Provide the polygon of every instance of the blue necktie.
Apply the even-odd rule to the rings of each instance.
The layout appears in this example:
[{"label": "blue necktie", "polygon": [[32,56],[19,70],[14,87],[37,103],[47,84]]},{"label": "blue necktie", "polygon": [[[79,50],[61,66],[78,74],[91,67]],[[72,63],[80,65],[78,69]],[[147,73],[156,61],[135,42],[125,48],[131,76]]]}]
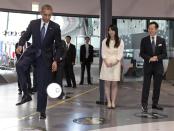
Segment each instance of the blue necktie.
[{"label": "blue necktie", "polygon": [[154,37],[152,37],[152,43],[151,41],[152,46],[153,54],[155,54],[155,44]]},{"label": "blue necktie", "polygon": [[44,23],[41,29],[41,44],[42,44],[44,39],[45,33],[45,23]]}]

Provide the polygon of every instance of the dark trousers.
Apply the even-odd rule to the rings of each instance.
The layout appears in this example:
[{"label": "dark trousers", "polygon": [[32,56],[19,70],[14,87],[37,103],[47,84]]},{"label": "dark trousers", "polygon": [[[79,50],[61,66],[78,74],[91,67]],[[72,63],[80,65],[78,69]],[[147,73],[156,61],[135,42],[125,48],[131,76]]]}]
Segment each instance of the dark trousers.
[{"label": "dark trousers", "polygon": [[57,83],[61,86],[62,90],[62,92],[60,96],[58,97],[61,98],[65,95],[63,89],[63,79],[64,67],[64,63],[62,62],[58,64],[58,68],[57,72],[53,73],[53,82]]},{"label": "dark trousers", "polygon": [[16,66],[18,76],[22,90],[24,93],[24,95],[29,95],[28,89],[27,86],[27,73],[26,73],[31,65],[35,60],[36,64],[36,68],[37,86],[37,111],[41,112],[45,112],[47,103],[47,96],[46,89],[49,83],[51,83],[51,67],[48,67],[44,61],[42,55],[37,58],[36,59],[35,54],[30,54],[30,56],[26,55],[25,56],[25,52],[23,55],[17,63]]},{"label": "dark trousers", "polygon": [[33,91],[37,91],[37,82],[36,71],[36,67],[35,62],[32,67],[33,67]]},{"label": "dark trousers", "polygon": [[152,75],[153,77],[153,90],[152,103],[153,105],[157,105],[159,100],[160,92],[161,83],[163,78],[163,74],[159,72],[161,71],[158,70],[158,68],[154,69],[155,67],[150,71],[148,73],[144,71],[144,79],[143,84],[142,97],[142,101],[141,99],[142,105],[146,105],[147,107],[148,103],[149,91],[150,89],[151,81]]},{"label": "dark trousers", "polygon": [[83,84],[84,80],[85,67],[86,67],[87,73],[87,80],[89,85],[91,82],[91,77],[90,73],[91,63],[87,61],[83,62],[81,64],[81,79],[80,84]]},{"label": "dark trousers", "polygon": [[[74,73],[73,69],[73,65],[68,63],[65,63],[64,68],[65,75],[67,84],[68,86],[72,86],[73,83],[74,88],[75,86],[76,88],[76,82]],[[72,84],[71,83],[72,81]]]},{"label": "dark trousers", "polygon": [[[27,80],[27,86],[28,90],[31,90],[31,81],[30,72],[31,68],[30,66],[27,72],[26,70]],[[22,93],[22,87],[21,89],[20,81],[19,80],[21,79],[17,78],[18,86],[18,91],[21,91]],[[19,59],[18,58],[18,60],[19,60]]]}]

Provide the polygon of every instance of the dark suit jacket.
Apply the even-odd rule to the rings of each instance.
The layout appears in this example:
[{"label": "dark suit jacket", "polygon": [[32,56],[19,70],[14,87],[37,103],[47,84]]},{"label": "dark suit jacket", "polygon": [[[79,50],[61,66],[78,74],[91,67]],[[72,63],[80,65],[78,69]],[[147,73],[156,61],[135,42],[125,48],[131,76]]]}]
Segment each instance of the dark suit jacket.
[{"label": "dark suit jacket", "polygon": [[[22,36],[19,41],[19,45],[22,46],[26,43],[25,42],[29,40],[32,35],[32,44],[25,53],[25,54],[29,56],[33,55],[37,56],[39,51],[41,51],[41,54],[44,60],[48,66],[51,66],[53,59],[59,61],[60,61],[61,52],[59,51],[61,48],[61,37],[60,26],[56,23],[52,21],[50,21],[42,44],[41,43],[41,35],[40,33],[41,19],[36,19],[38,20],[32,20],[29,25],[26,31]],[[56,53],[53,52],[53,47],[55,47]]]},{"label": "dark suit jacket", "polygon": [[76,49],[74,45],[72,44],[70,44],[69,47],[66,52],[65,63],[66,64],[70,64],[75,63],[76,53]]},{"label": "dark suit jacket", "polygon": [[[163,64],[162,60],[167,57],[166,45],[165,40],[166,39],[164,39],[159,36],[157,36],[156,43],[155,53],[153,54],[152,46],[150,38],[150,36],[146,36],[148,37],[144,37],[141,42],[140,51],[140,55],[144,60],[144,72],[147,73],[153,68],[154,69],[156,69],[160,72],[158,73],[163,73]],[[158,61],[156,62],[149,62],[150,58],[154,56],[157,56],[158,57]]]},{"label": "dark suit jacket", "polygon": [[[86,48],[84,43],[82,46],[81,44],[80,51],[80,62],[85,62],[86,60]],[[93,61],[93,46],[91,45],[89,45],[89,55],[87,59],[88,62],[92,63]]]}]

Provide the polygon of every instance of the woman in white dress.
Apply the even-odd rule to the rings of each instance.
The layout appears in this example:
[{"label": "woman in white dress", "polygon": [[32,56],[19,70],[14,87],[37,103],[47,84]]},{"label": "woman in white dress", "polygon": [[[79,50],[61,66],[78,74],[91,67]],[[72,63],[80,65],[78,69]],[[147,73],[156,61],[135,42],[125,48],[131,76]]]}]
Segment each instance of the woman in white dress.
[{"label": "woman in white dress", "polygon": [[102,57],[103,61],[100,73],[100,79],[105,81],[105,93],[107,100],[107,107],[110,109],[115,108],[115,104],[117,93],[118,88],[117,86],[117,82],[120,81],[121,65],[121,60],[123,56],[124,47],[124,43],[123,40],[120,39],[118,35],[118,30],[116,26],[112,25],[110,25],[108,29],[108,36],[102,42]]}]

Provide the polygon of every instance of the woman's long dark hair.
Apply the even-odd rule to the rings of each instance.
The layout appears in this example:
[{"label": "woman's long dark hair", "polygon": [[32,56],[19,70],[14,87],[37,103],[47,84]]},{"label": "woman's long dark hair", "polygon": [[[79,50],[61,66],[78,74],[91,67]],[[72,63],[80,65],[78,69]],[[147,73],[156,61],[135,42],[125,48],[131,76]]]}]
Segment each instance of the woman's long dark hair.
[{"label": "woman's long dark hair", "polygon": [[[120,44],[120,39],[118,35],[118,28],[114,25],[110,25],[108,28],[108,32],[109,32],[109,28],[110,29],[113,31],[115,31],[115,43],[114,48],[118,48]],[[111,38],[109,34],[109,33],[108,33],[106,42],[107,47],[109,47],[109,43]]]}]

